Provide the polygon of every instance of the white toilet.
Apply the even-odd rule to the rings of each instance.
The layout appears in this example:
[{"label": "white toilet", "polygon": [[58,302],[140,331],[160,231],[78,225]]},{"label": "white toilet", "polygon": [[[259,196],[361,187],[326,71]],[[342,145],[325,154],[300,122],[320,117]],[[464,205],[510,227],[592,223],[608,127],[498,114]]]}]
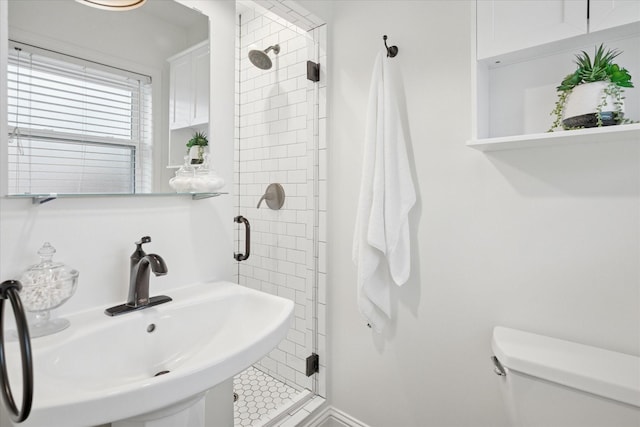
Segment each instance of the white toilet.
[{"label": "white toilet", "polygon": [[640,357],[633,356],[503,327],[496,327],[493,332],[492,345],[494,356],[495,371],[499,376],[505,399],[514,427],[640,427]]}]

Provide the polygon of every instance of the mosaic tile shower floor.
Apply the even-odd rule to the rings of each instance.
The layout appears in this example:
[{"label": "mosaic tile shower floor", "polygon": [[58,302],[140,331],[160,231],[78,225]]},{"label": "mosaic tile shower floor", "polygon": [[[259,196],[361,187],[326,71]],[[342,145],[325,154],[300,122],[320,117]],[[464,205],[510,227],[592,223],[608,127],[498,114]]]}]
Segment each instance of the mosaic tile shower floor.
[{"label": "mosaic tile shower floor", "polygon": [[234,378],[234,392],[239,396],[234,405],[234,427],[260,426],[281,412],[281,408],[286,407],[296,401],[299,396],[304,393],[277,380],[254,367],[250,367]]}]

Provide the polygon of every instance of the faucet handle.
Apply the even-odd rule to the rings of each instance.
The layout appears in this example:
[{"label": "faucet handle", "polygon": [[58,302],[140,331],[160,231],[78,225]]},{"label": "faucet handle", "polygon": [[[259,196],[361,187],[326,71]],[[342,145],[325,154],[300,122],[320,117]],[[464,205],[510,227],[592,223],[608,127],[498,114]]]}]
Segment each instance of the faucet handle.
[{"label": "faucet handle", "polygon": [[135,242],[136,248],[130,258],[131,260],[131,267],[133,268],[135,264],[141,260],[146,254],[142,247],[143,244],[151,242],[151,238],[148,236],[143,236],[139,241]]},{"label": "faucet handle", "polygon": [[151,240],[150,236],[143,236],[139,241],[135,242],[136,245],[141,246],[142,244],[151,242]]}]

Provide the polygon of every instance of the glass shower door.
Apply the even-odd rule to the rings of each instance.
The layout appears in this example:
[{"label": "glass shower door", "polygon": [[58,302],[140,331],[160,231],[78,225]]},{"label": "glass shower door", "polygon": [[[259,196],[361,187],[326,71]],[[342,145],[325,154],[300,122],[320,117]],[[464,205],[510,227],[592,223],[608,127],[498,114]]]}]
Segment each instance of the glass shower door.
[{"label": "glass shower door", "polygon": [[[261,7],[249,2],[243,2],[238,6],[237,83],[235,174],[236,214],[247,218],[251,224],[251,256],[246,261],[238,262],[235,278],[239,284],[295,301],[294,318],[287,337],[268,355],[243,374],[246,380],[267,389],[274,387],[287,397],[288,405],[298,404],[319,393],[321,386],[313,364],[318,352],[318,307],[320,237],[319,162],[319,83],[307,80],[307,61],[318,63],[320,51],[317,39],[321,31],[301,29]],[[239,226],[236,247],[241,253],[245,246],[245,230]],[[279,187],[284,194],[282,206],[276,201]],[[285,386],[271,385],[271,377]],[[254,390],[261,394],[267,390]]]}]

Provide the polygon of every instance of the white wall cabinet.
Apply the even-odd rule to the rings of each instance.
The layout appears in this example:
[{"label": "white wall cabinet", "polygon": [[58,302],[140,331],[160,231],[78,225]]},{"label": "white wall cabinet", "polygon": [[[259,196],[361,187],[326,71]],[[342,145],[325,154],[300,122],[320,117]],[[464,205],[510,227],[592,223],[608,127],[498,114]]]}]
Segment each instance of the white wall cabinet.
[{"label": "white wall cabinet", "polygon": [[203,42],[169,59],[170,65],[170,129],[178,129],[205,124],[209,122],[209,46],[208,42]]},{"label": "white wall cabinet", "polygon": [[[472,138],[467,144],[474,148],[487,150],[546,145],[550,143],[616,139],[640,139],[640,124],[622,125],[596,129],[546,133],[553,121],[551,114],[557,97],[556,88],[564,77],[575,70],[574,56],[583,50],[591,54],[599,44],[622,52],[616,59],[616,63],[630,71],[635,88],[625,89],[625,117],[635,121],[640,121],[640,48],[640,1],[590,0],[590,21],[586,20],[587,0],[558,0],[544,1],[512,0],[476,0],[475,5],[476,21],[474,63],[472,76],[474,101]],[[581,9],[582,22],[569,16],[578,9]]]},{"label": "white wall cabinet", "polygon": [[477,0],[477,55],[478,59],[488,58],[507,53],[586,33],[587,29],[587,0],[531,0],[515,1],[493,0]]},{"label": "white wall cabinet", "polygon": [[640,1],[636,0],[589,0],[589,8],[590,12],[589,21],[589,31],[593,32],[620,26],[640,21]]},{"label": "white wall cabinet", "polygon": [[520,50],[542,45],[634,22],[640,21],[640,0],[520,0],[516,1],[494,0],[477,0],[477,59],[489,58]]},{"label": "white wall cabinet", "polygon": [[209,135],[210,61],[209,42],[205,41],[194,46],[168,59],[170,72],[169,107],[169,143],[168,168],[176,168],[183,164],[186,153],[186,144],[196,130]]}]

